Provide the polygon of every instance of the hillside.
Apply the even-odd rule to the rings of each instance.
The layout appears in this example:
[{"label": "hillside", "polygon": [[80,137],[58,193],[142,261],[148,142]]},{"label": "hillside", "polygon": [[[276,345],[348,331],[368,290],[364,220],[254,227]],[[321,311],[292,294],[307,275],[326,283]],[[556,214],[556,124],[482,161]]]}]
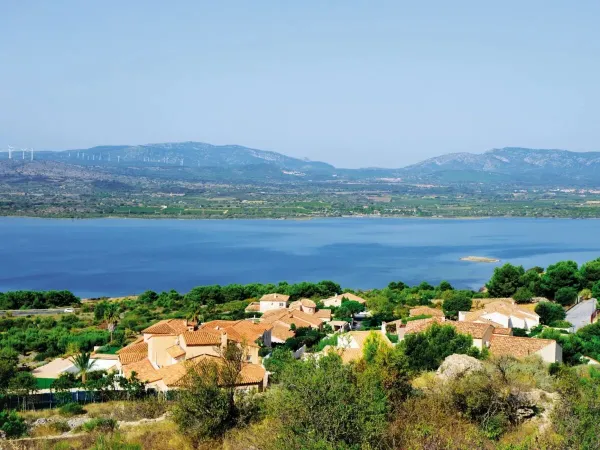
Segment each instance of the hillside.
[{"label": "hillside", "polygon": [[454,180],[471,181],[484,181],[490,178],[500,179],[513,182],[536,182],[544,184],[568,183],[587,184],[594,185],[600,172],[600,152],[592,152],[580,153],[563,150],[553,150],[518,148],[507,147],[500,149],[492,149],[482,154],[460,153],[449,154],[429,159],[405,168],[404,173],[416,176],[429,176],[450,181]]}]

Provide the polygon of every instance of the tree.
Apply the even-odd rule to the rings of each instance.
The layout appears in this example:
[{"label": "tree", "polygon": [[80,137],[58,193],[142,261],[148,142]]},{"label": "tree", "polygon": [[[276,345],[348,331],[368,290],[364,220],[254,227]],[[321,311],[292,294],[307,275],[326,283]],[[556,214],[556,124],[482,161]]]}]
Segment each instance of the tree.
[{"label": "tree", "polygon": [[599,281],[595,283],[592,288],[592,296],[597,299],[600,299],[600,281]]},{"label": "tree", "polygon": [[586,288],[591,289],[594,284],[600,280],[600,259],[597,259],[586,263],[582,265],[579,272],[581,277],[582,287]]},{"label": "tree", "polygon": [[94,368],[96,361],[91,359],[91,353],[87,352],[81,352],[73,357],[73,363],[76,368],[81,376],[81,380],[84,385],[87,378],[88,373]]},{"label": "tree", "polygon": [[572,261],[562,261],[548,267],[545,273],[542,275],[540,287],[544,294],[549,298],[554,299],[557,291],[563,287],[571,287],[579,290],[581,283],[581,276],[578,270],[577,262]]},{"label": "tree", "polygon": [[539,272],[534,268],[526,271],[520,279],[520,283],[521,287],[528,289],[533,295],[543,295],[540,287],[541,281],[541,277]]},{"label": "tree", "polygon": [[492,277],[486,286],[488,290],[490,297],[497,298],[512,297],[520,286],[521,284],[520,279],[525,273],[522,266],[516,266],[508,263],[500,267],[495,269]]},{"label": "tree", "polygon": [[566,314],[563,308],[558,304],[550,302],[543,302],[538,303],[535,308],[535,312],[540,316],[540,320],[542,324],[547,325],[555,321],[565,319]]},{"label": "tree", "polygon": [[408,285],[407,285],[401,281],[397,281],[399,282],[391,282],[388,284],[388,288],[392,290],[396,290],[401,291],[408,287]]},{"label": "tree", "polygon": [[533,297],[533,292],[531,292],[528,288],[524,287],[519,287],[513,296],[513,298],[515,302],[520,304],[525,303],[530,303]]},{"label": "tree", "polygon": [[558,289],[555,295],[556,302],[563,306],[568,306],[574,304],[577,299],[577,289],[570,287],[563,287]]},{"label": "tree", "polygon": [[104,320],[106,321],[108,329],[110,333],[110,342],[112,345],[113,339],[113,334],[119,319],[118,305],[115,303],[109,303],[105,309],[104,314]]},{"label": "tree", "polygon": [[17,372],[18,357],[18,353],[14,350],[10,348],[2,348],[0,351],[0,394],[4,392],[8,389],[10,381],[14,377]]},{"label": "tree", "polygon": [[463,291],[453,291],[452,296],[443,302],[442,307],[445,315],[450,318],[457,319],[459,311],[470,311],[472,304],[472,298],[468,294]]},{"label": "tree", "polygon": [[379,377],[376,371],[356,372],[353,366],[343,364],[340,357],[334,354],[330,354],[318,359],[312,358],[290,365],[283,373],[281,383],[267,398],[267,406],[268,416],[282,425],[275,437],[279,440],[277,448],[319,448],[323,449],[344,448],[371,448],[381,440],[386,426],[387,399]]},{"label": "tree", "polygon": [[230,342],[221,352],[221,357],[217,361],[203,359],[189,364],[188,369],[180,384],[180,390],[177,403],[173,410],[173,418],[183,434],[188,435],[196,444],[204,439],[220,437],[237,423],[239,418],[239,410],[235,400],[236,385],[240,382],[240,375],[245,361],[246,347]]},{"label": "tree", "polygon": [[356,301],[343,301],[341,305],[335,312],[335,317],[341,319],[345,319],[350,318],[353,322],[355,314],[364,311],[365,308],[364,305]]},{"label": "tree", "polygon": [[281,375],[289,364],[293,364],[295,360],[291,351],[284,347],[279,347],[274,349],[269,357],[263,359],[263,364],[266,370],[270,372],[269,380],[276,383],[280,381]]},{"label": "tree", "polygon": [[473,340],[470,336],[457,333],[454,327],[447,325],[440,325],[434,322],[425,332],[410,334],[406,335],[403,341],[399,344],[407,358],[409,366],[414,372],[436,370],[447,356],[457,353],[460,354],[466,354],[470,352],[473,344]]},{"label": "tree", "polygon": [[579,292],[579,297],[584,300],[588,300],[592,298],[593,295],[591,289],[585,288]]},{"label": "tree", "polygon": [[452,290],[454,289],[452,285],[447,281],[443,280],[445,281],[441,281],[438,287],[438,290],[442,292]]}]

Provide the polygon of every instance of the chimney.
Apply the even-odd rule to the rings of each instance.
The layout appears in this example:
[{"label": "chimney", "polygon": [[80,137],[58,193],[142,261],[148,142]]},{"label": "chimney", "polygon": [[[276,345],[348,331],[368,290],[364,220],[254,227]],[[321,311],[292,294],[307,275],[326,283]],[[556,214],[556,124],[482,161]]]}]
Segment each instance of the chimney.
[{"label": "chimney", "polygon": [[221,349],[224,350],[226,349],[228,341],[227,333],[225,332],[224,331],[221,335]]}]

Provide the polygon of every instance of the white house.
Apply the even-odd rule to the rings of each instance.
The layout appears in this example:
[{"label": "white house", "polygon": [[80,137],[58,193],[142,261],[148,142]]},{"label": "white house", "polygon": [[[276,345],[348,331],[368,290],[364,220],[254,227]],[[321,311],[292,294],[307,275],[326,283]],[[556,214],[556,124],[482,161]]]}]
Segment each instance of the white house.
[{"label": "white house", "polygon": [[528,330],[540,324],[540,317],[534,312],[523,309],[519,307],[513,302],[502,300],[496,300],[488,303],[484,305],[483,309],[465,312],[461,311],[458,317],[459,321],[489,323],[506,328],[521,328]]},{"label": "white house", "polygon": [[260,306],[259,310],[262,314],[267,311],[287,308],[287,303],[289,299],[289,295],[274,293],[272,294],[267,294],[261,297],[260,302],[259,300]]}]

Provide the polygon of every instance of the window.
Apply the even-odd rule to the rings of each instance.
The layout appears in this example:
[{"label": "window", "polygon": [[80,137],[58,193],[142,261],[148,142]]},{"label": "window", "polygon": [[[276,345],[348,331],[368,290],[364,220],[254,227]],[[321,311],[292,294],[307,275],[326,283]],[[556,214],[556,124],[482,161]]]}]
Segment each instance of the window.
[{"label": "window", "polygon": [[279,303],[280,308],[281,307],[284,307],[284,303]]}]

